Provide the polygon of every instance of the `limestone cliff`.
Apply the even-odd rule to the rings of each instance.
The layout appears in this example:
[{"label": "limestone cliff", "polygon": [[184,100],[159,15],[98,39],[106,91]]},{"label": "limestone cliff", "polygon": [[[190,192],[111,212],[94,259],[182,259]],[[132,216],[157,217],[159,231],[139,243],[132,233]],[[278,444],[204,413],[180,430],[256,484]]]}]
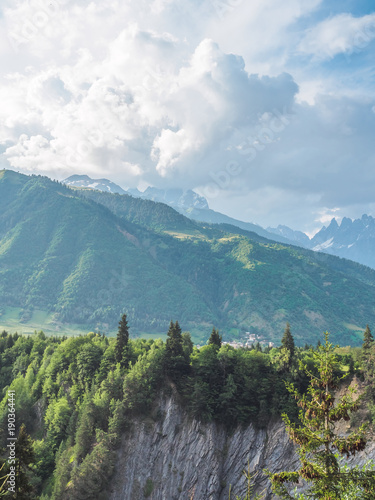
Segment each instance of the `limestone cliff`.
[{"label": "limestone cliff", "polygon": [[225,428],[214,423],[203,424],[189,417],[176,402],[174,398],[165,396],[160,399],[154,419],[140,419],[133,422],[131,430],[124,435],[118,454],[115,474],[111,482],[110,500],[140,500],[146,498],[154,500],[228,500],[229,485],[232,485],[232,500],[237,495],[245,493],[246,487],[242,472],[249,462],[251,471],[259,471],[254,478],[257,491],[267,490],[266,499],[272,498],[269,492],[269,482],[261,472],[265,468],[275,471],[296,466],[297,460],[290,442],[281,421],[271,423],[264,429],[257,429],[252,425],[228,433]]}]

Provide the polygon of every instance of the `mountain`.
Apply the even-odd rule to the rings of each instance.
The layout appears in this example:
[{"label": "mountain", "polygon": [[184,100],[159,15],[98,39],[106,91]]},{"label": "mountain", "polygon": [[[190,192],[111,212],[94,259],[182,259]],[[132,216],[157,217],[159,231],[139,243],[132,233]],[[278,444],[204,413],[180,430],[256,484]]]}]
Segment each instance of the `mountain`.
[{"label": "mountain", "polygon": [[143,193],[137,189],[130,189],[126,191],[108,179],[92,179],[86,175],[73,175],[62,182],[72,187],[88,188],[110,193],[129,194],[135,197],[167,204],[185,216],[196,221],[217,224],[229,224],[245,230],[253,232],[265,238],[282,243],[295,245],[346,258],[375,269],[375,255],[373,251],[375,240],[375,219],[367,215],[363,215],[362,219],[352,220],[347,218],[343,219],[340,226],[334,218],[328,227],[323,227],[311,240],[304,232],[294,230],[284,225],[280,225],[276,228],[269,227],[265,229],[256,224],[240,221],[209,208],[207,200],[191,190],[173,189],[160,189],[149,186]]},{"label": "mountain", "polygon": [[356,261],[370,267],[375,268],[375,219],[368,215],[364,214],[361,219],[352,220],[348,218],[344,217],[339,225],[335,218],[331,222],[328,227],[323,227],[311,240],[311,248],[316,251],[321,251]]},{"label": "mountain", "polygon": [[329,330],[340,344],[361,342],[364,326],[375,322],[375,271],[336,257],[270,241],[256,234],[231,225],[214,225],[192,221],[164,204],[135,198],[129,195],[112,194],[89,189],[73,190],[65,185],[40,176],[26,176],[10,171],[1,171],[0,177],[0,326],[7,326],[12,318],[34,328],[46,325],[50,332],[84,329],[114,332],[121,313],[127,312],[133,334],[166,332],[171,319],[178,319],[184,329],[190,329],[196,340],[206,337],[214,324],[227,339],[253,333],[267,341],[279,341],[288,320],[297,343],[314,340],[324,330]]},{"label": "mountain", "polygon": [[134,196],[158,202],[166,203],[167,204],[178,210],[180,209],[184,210],[193,208],[202,209],[207,209],[208,205],[207,200],[203,197],[191,190],[173,189],[160,189],[153,187],[149,187],[143,192],[138,191],[140,190],[129,189],[128,193]]},{"label": "mountain", "polygon": [[267,231],[276,237],[280,237],[280,236],[284,238],[288,241],[300,246],[307,248],[311,248],[310,238],[306,234],[301,231],[297,231],[290,228],[284,225],[278,225],[278,228],[267,227]]},{"label": "mountain", "polygon": [[295,231],[285,226],[280,225],[276,228],[267,228],[267,231],[278,236],[283,236],[297,245],[317,251],[327,253],[351,260],[375,269],[375,219],[368,215],[364,214],[361,219],[354,220],[344,217],[340,225],[334,217],[327,228],[325,225],[311,240],[305,233],[299,231]]},{"label": "mountain", "polygon": [[129,194],[135,197],[163,203],[167,204],[177,209],[186,209],[193,208],[204,209],[208,208],[207,200],[203,197],[191,190],[175,189],[161,189],[153,187],[149,187],[143,192],[133,188],[125,190],[118,185],[107,179],[93,179],[86,175],[73,175],[62,181],[65,184],[72,187],[93,189],[105,192],[124,194]]},{"label": "mountain", "polygon": [[[167,204],[186,217],[196,221],[220,224],[230,224],[245,230],[254,232],[266,238],[283,243],[294,243],[299,244],[293,237],[289,238],[275,230],[265,230],[261,226],[251,223],[240,221],[209,208],[207,200],[203,197],[191,190],[175,189],[161,189],[153,187],[148,187],[143,193],[134,187],[126,191],[116,184],[107,179],[92,179],[86,175],[73,175],[62,181],[66,185],[77,188],[85,188],[92,189],[109,193],[128,194],[134,197]],[[292,234],[292,229],[288,231]]]},{"label": "mountain", "polygon": [[116,184],[109,180],[104,178],[100,179],[93,179],[86,175],[73,175],[62,181],[65,184],[72,187],[84,188],[95,189],[102,191],[113,193],[125,194],[126,191]]},{"label": "mountain", "polygon": [[189,208],[191,209],[179,210],[179,212],[196,221],[205,222],[216,224],[228,224],[237,227],[246,231],[253,232],[272,241],[289,244],[293,244],[293,240],[287,238],[280,234],[274,234],[258,225],[248,222],[244,222],[233,218],[219,212],[217,212],[211,209],[203,209]]}]

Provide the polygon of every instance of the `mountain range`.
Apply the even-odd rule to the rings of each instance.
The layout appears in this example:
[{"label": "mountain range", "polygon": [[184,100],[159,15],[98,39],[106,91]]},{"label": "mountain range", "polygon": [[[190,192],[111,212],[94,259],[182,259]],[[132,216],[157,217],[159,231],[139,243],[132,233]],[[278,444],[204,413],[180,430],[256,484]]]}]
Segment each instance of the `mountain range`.
[{"label": "mountain range", "polygon": [[129,189],[125,191],[118,185],[107,179],[92,179],[86,175],[73,175],[62,181],[65,184],[72,187],[93,189],[105,192],[124,194],[129,194],[135,197],[149,200],[164,203],[170,206],[180,213],[193,220],[201,222],[206,222],[216,224],[231,224],[247,231],[251,231],[266,238],[283,243],[292,243],[292,241],[275,231],[269,231],[256,224],[241,221],[233,218],[209,208],[207,200],[192,190],[172,189],[160,189],[153,187],[148,187],[143,193],[137,189]]},{"label": "mountain range", "polygon": [[334,217],[328,226],[325,226],[310,239],[303,233],[299,231],[294,231],[284,226],[278,226],[278,228],[266,228],[269,232],[286,237],[298,245],[317,251],[331,254],[355,261],[375,269],[375,219],[371,216],[365,214],[359,219],[352,220],[346,217],[342,219],[340,225]]},{"label": "mountain range", "polygon": [[73,175],[62,182],[73,187],[89,188],[112,193],[127,194],[149,200],[165,203],[187,217],[196,221],[220,224],[230,224],[245,230],[254,232],[261,236],[278,242],[296,245],[316,251],[327,253],[352,260],[375,269],[375,219],[365,214],[361,219],[352,220],[344,217],[340,225],[334,217],[328,227],[323,226],[311,239],[304,232],[294,230],[284,225],[280,225],[276,228],[269,227],[265,229],[256,224],[238,220],[216,211],[210,209],[206,199],[191,190],[173,189],[166,190],[149,187],[143,192],[136,189],[130,189],[126,191],[118,185],[107,179],[92,179],[85,175]]},{"label": "mountain range", "polygon": [[123,194],[73,188],[40,176],[27,176],[3,169],[0,174],[0,325],[5,328],[12,317],[24,328],[45,326],[48,333],[97,330],[110,333],[115,331],[121,313],[127,312],[132,334],[153,333],[159,335],[167,331],[170,320],[178,319],[183,328],[191,331],[195,340],[206,338],[213,325],[219,328],[225,339],[240,337],[250,332],[265,340],[279,342],[287,321],[291,324],[296,343],[313,342],[323,330],[330,330],[336,342],[357,344],[361,341],[365,325],[375,323],[375,271],[350,261],[289,245],[284,245],[232,225],[199,223],[184,216],[165,204]]}]

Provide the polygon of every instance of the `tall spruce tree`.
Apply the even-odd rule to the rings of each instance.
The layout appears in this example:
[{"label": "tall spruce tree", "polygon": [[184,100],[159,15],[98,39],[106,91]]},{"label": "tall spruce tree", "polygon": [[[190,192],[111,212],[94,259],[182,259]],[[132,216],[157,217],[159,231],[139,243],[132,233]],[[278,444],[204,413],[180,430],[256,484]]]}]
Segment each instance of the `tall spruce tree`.
[{"label": "tall spruce tree", "polygon": [[295,351],[295,344],[294,339],[291,333],[290,324],[286,322],[286,328],[285,328],[283,336],[281,340],[281,348],[285,348],[290,354],[290,357],[293,358]]},{"label": "tall spruce tree", "polygon": [[375,386],[374,382],[375,376],[375,345],[373,336],[369,327],[369,325],[367,325],[364,333],[361,358],[364,378],[368,385],[367,384],[366,392],[369,397],[373,400],[375,399]]},{"label": "tall spruce tree", "polygon": [[187,372],[188,362],[184,354],[182,331],[177,320],[174,324],[171,320],[167,336],[165,354],[165,369],[167,374],[173,378],[178,379],[182,375]]},{"label": "tall spruce tree", "polygon": [[[353,390],[348,393],[336,402],[334,392],[337,388],[340,379],[334,375],[337,362],[334,352],[335,347],[329,342],[329,335],[326,331],[324,344],[312,351],[318,371],[318,376],[311,373],[304,367],[305,371],[311,379],[307,393],[301,396],[292,384],[287,384],[288,391],[294,395],[301,409],[299,415],[300,425],[293,424],[285,413],[283,417],[290,439],[297,445],[301,464],[300,469],[295,472],[281,472],[274,474],[268,473],[274,493],[283,499],[306,498],[333,500],[341,500],[348,489],[354,488],[356,492],[355,498],[368,499],[375,499],[375,473],[342,466],[339,455],[349,457],[364,449],[366,444],[364,425],[344,437],[336,433],[335,425],[339,420],[349,421],[351,412],[358,410],[359,404],[358,400],[354,401],[352,396]],[[302,478],[308,485],[308,490],[302,498],[296,493],[290,491]]]},{"label": "tall spruce tree", "polygon": [[123,314],[119,323],[117,336],[115,348],[115,358],[116,362],[121,364],[124,367],[127,363],[127,359],[126,350],[128,345],[129,337],[129,332],[128,327],[127,318],[126,314]]},{"label": "tall spruce tree", "polygon": [[223,336],[219,335],[219,331],[213,327],[212,332],[208,341],[208,344],[211,344],[216,346],[219,348],[221,347],[222,343],[222,337]]},{"label": "tall spruce tree", "polygon": [[281,371],[286,372],[290,371],[293,362],[295,351],[295,345],[293,336],[292,336],[289,323],[286,323],[286,328],[285,328],[283,336],[281,340],[280,355],[280,365]]},{"label": "tall spruce tree", "polygon": [[16,481],[15,493],[10,495],[10,498],[20,500],[28,500],[37,499],[31,481],[32,471],[31,466],[35,460],[35,456],[33,448],[33,442],[30,436],[27,434],[25,425],[23,423],[20,428],[17,440],[15,443],[16,469]]},{"label": "tall spruce tree", "polygon": [[362,346],[363,350],[369,350],[372,345],[373,345],[374,339],[374,338],[369,327],[369,325],[366,325],[366,328],[364,333],[363,342]]}]

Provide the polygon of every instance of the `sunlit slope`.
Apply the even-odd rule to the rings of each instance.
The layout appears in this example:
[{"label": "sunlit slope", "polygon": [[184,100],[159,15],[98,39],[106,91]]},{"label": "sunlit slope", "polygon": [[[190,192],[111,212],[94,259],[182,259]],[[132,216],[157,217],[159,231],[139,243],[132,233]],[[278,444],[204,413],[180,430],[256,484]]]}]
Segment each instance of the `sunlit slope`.
[{"label": "sunlit slope", "polygon": [[32,314],[33,309],[48,311],[59,322],[84,325],[91,329],[99,328],[103,331],[114,329],[121,313],[127,311],[133,332],[164,332],[170,319],[179,319],[184,329],[207,335],[214,323],[227,336],[251,331],[269,340],[280,340],[286,321],[290,321],[294,337],[300,342],[311,341],[325,329],[331,330],[342,344],[359,342],[362,327],[375,321],[375,272],[352,262],[276,243],[231,226],[213,226],[193,222],[165,205],[118,195],[87,196],[45,178],[24,176],[7,171],[0,177],[0,295],[2,307],[21,307],[24,320]]}]

